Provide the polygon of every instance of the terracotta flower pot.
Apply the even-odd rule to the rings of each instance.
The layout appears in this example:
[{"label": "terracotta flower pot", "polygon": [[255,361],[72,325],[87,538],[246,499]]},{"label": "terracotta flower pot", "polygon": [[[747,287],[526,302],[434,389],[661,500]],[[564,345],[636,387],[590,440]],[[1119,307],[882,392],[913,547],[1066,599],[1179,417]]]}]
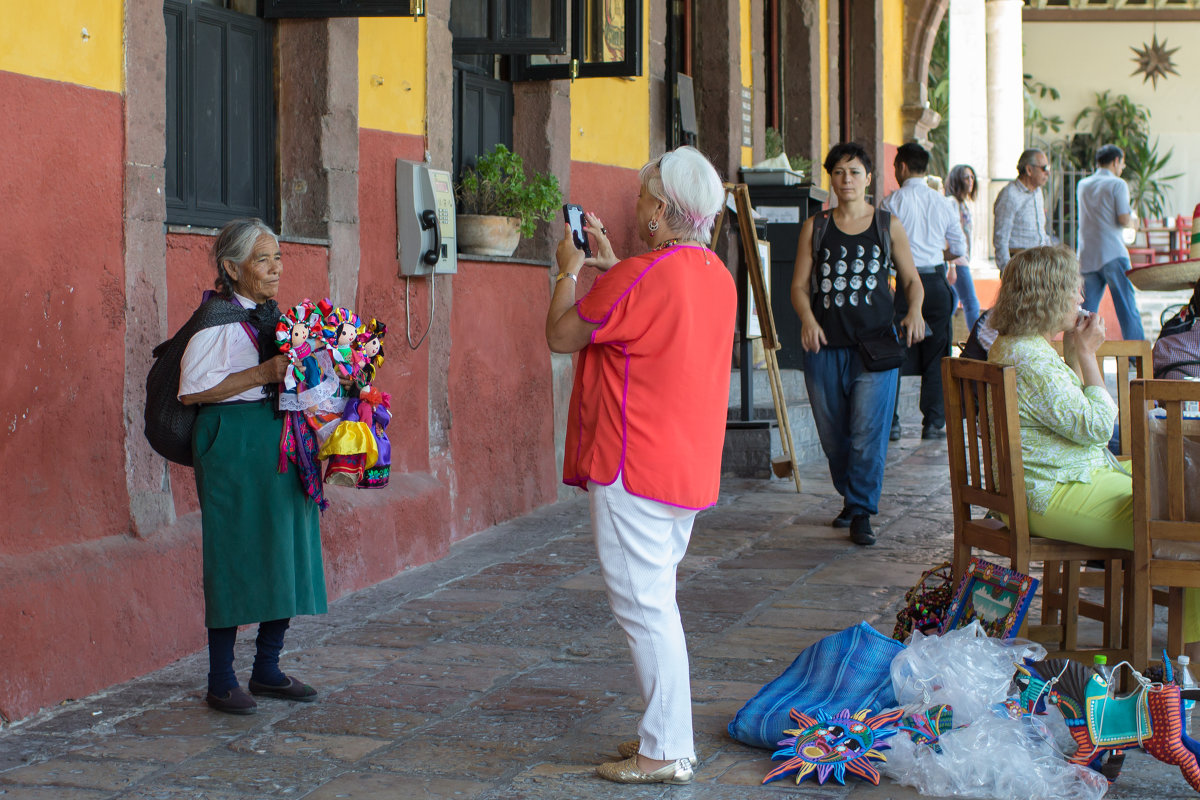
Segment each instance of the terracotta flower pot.
[{"label": "terracotta flower pot", "polygon": [[456,231],[458,250],[462,254],[490,256],[511,256],[520,242],[520,218],[510,217],[479,215],[461,215],[456,216]]}]

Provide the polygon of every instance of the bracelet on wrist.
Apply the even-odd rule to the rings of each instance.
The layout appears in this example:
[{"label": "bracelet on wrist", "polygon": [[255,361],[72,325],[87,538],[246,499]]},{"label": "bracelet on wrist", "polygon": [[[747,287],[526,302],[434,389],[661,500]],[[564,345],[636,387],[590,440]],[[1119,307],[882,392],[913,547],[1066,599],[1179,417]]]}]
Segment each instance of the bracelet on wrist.
[{"label": "bracelet on wrist", "polygon": [[556,284],[566,278],[570,278],[573,282],[577,283],[577,274],[567,271],[560,271],[555,277],[555,282]]}]

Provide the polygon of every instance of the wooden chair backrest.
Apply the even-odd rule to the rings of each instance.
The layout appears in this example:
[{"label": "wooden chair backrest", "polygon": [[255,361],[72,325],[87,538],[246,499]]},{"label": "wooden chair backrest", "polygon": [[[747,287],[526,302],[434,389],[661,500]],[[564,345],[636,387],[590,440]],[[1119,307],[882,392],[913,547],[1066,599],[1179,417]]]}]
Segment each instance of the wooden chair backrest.
[{"label": "wooden chair backrest", "polygon": [[[1173,380],[1139,380],[1132,382],[1133,417],[1132,430],[1135,455],[1132,463],[1134,498],[1134,537],[1135,551],[1141,563],[1152,563],[1151,583],[1173,586],[1200,586],[1200,564],[1195,560],[1155,560],[1156,542],[1187,542],[1200,545],[1200,520],[1200,510],[1194,505],[1200,503],[1200,492],[1186,481],[1185,443],[1183,405],[1187,401],[1200,401],[1200,382]],[[1165,456],[1165,471],[1160,472],[1152,462],[1148,411],[1156,405],[1165,410],[1165,435],[1162,445]],[[1155,513],[1152,501],[1156,480],[1165,481],[1166,506]]]},{"label": "wooden chair backrest", "polygon": [[963,358],[944,358],[942,363],[948,450],[956,528],[969,519],[972,505],[1007,515],[1010,530],[1027,531],[1027,514],[1014,367]]},{"label": "wooden chair backrest", "polygon": [[[1152,344],[1144,340],[1108,340],[1101,344],[1096,353],[1102,372],[1107,358],[1114,359],[1115,363],[1118,415],[1120,434],[1120,455],[1132,456],[1131,426],[1130,367],[1134,368],[1137,378],[1144,378],[1151,374],[1149,368],[1152,363]],[[1055,349],[1074,370],[1079,373],[1078,358],[1072,347],[1065,346],[1063,340],[1052,342]]]}]

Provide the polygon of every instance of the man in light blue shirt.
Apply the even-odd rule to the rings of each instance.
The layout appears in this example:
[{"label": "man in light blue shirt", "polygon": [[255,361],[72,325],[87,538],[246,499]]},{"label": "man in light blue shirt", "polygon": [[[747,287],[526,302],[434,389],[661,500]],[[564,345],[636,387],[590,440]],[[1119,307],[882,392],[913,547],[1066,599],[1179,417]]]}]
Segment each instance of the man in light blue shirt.
[{"label": "man in light blue shirt", "polygon": [[[949,354],[952,335],[952,318],[955,302],[950,288],[955,279],[954,266],[945,262],[966,254],[967,248],[957,209],[951,200],[925,183],[930,154],[918,144],[910,142],[899,146],[894,163],[895,175],[901,186],[881,203],[880,208],[891,213],[899,220],[908,236],[913,258],[925,291],[922,315],[928,327],[923,341],[909,349],[903,372],[921,375],[920,407],[923,417],[922,439],[944,438],[945,423],[941,376],[941,359]],[[907,311],[907,300],[898,291],[895,300],[896,319],[901,319]],[[898,414],[894,414],[891,440],[900,438]]]},{"label": "man in light blue shirt", "polygon": [[1092,175],[1080,181],[1077,187],[1078,231],[1078,255],[1084,283],[1084,309],[1093,312],[1097,310],[1107,286],[1112,292],[1114,305],[1124,340],[1144,340],[1144,333],[1133,287],[1125,273],[1130,267],[1128,252],[1122,237],[1122,229],[1132,223],[1128,185],[1120,177],[1125,165],[1123,151],[1117,145],[1107,144],[1098,150],[1096,156],[1097,169]]}]

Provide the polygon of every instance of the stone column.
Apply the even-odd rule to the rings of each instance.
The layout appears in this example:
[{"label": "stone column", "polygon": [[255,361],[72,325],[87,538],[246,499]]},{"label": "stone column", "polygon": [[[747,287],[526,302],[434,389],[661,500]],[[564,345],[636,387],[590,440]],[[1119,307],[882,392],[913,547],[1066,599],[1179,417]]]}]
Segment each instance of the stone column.
[{"label": "stone column", "polygon": [[280,20],[277,30],[278,74],[295,78],[280,79],[278,105],[282,219],[282,235],[326,239],[330,242],[330,295],[335,304],[353,306],[356,297],[359,260],[358,219],[358,168],[359,158],[357,76],[358,22],[355,18],[310,20]]},{"label": "stone column", "polygon": [[881,191],[886,170],[883,130],[882,41],[883,0],[861,0],[852,4],[852,13],[847,20],[849,30],[841,33],[849,39],[847,57],[840,68],[848,73],[849,94],[847,106],[847,118],[842,120],[843,140],[857,142],[865,148],[875,163],[875,177],[871,189],[873,194]]},{"label": "stone column", "polygon": [[977,89],[987,81],[987,32],[984,6],[976,0],[950,0],[948,12],[949,36],[949,165],[968,164],[975,170],[978,182],[973,216],[975,223],[971,245],[973,260],[982,265],[986,258],[990,236],[989,178],[990,174],[988,96]]},{"label": "stone column", "polygon": [[[820,36],[821,21],[819,0],[800,0],[796,2],[783,2],[780,8],[781,47],[780,54],[781,113],[785,152],[790,156],[803,156],[819,163],[822,157],[821,100],[823,86],[821,81]],[[830,34],[831,50],[836,44],[836,35]]]},{"label": "stone column", "polygon": [[[456,493],[450,436],[452,417],[449,401],[449,370],[451,347],[451,323],[454,275],[431,276],[413,280],[427,282],[426,291],[435,291],[436,311],[426,343],[429,367],[428,388],[428,426],[430,471],[449,487],[452,499]],[[426,58],[425,69],[426,91],[426,139],[427,157],[434,168],[451,169],[453,153],[453,112],[450,100],[453,96],[452,35],[449,28],[450,0],[428,0],[426,8]],[[414,291],[414,295],[427,298],[424,292]]]},{"label": "stone column", "polygon": [[124,226],[125,352],[124,399],[126,479],[133,531],[141,537],[176,521],[167,462],[152,451],[144,435],[145,378],[151,364],[151,349],[169,336],[166,317],[167,301],[165,224],[165,99],[166,41],[161,2],[157,0],[128,0],[125,4],[125,153]]},{"label": "stone column", "polygon": [[1015,179],[1017,159],[1024,148],[1023,70],[1022,57],[1022,0],[986,0],[987,74],[988,156],[988,174],[992,180],[988,197],[989,203],[1005,182]]}]

